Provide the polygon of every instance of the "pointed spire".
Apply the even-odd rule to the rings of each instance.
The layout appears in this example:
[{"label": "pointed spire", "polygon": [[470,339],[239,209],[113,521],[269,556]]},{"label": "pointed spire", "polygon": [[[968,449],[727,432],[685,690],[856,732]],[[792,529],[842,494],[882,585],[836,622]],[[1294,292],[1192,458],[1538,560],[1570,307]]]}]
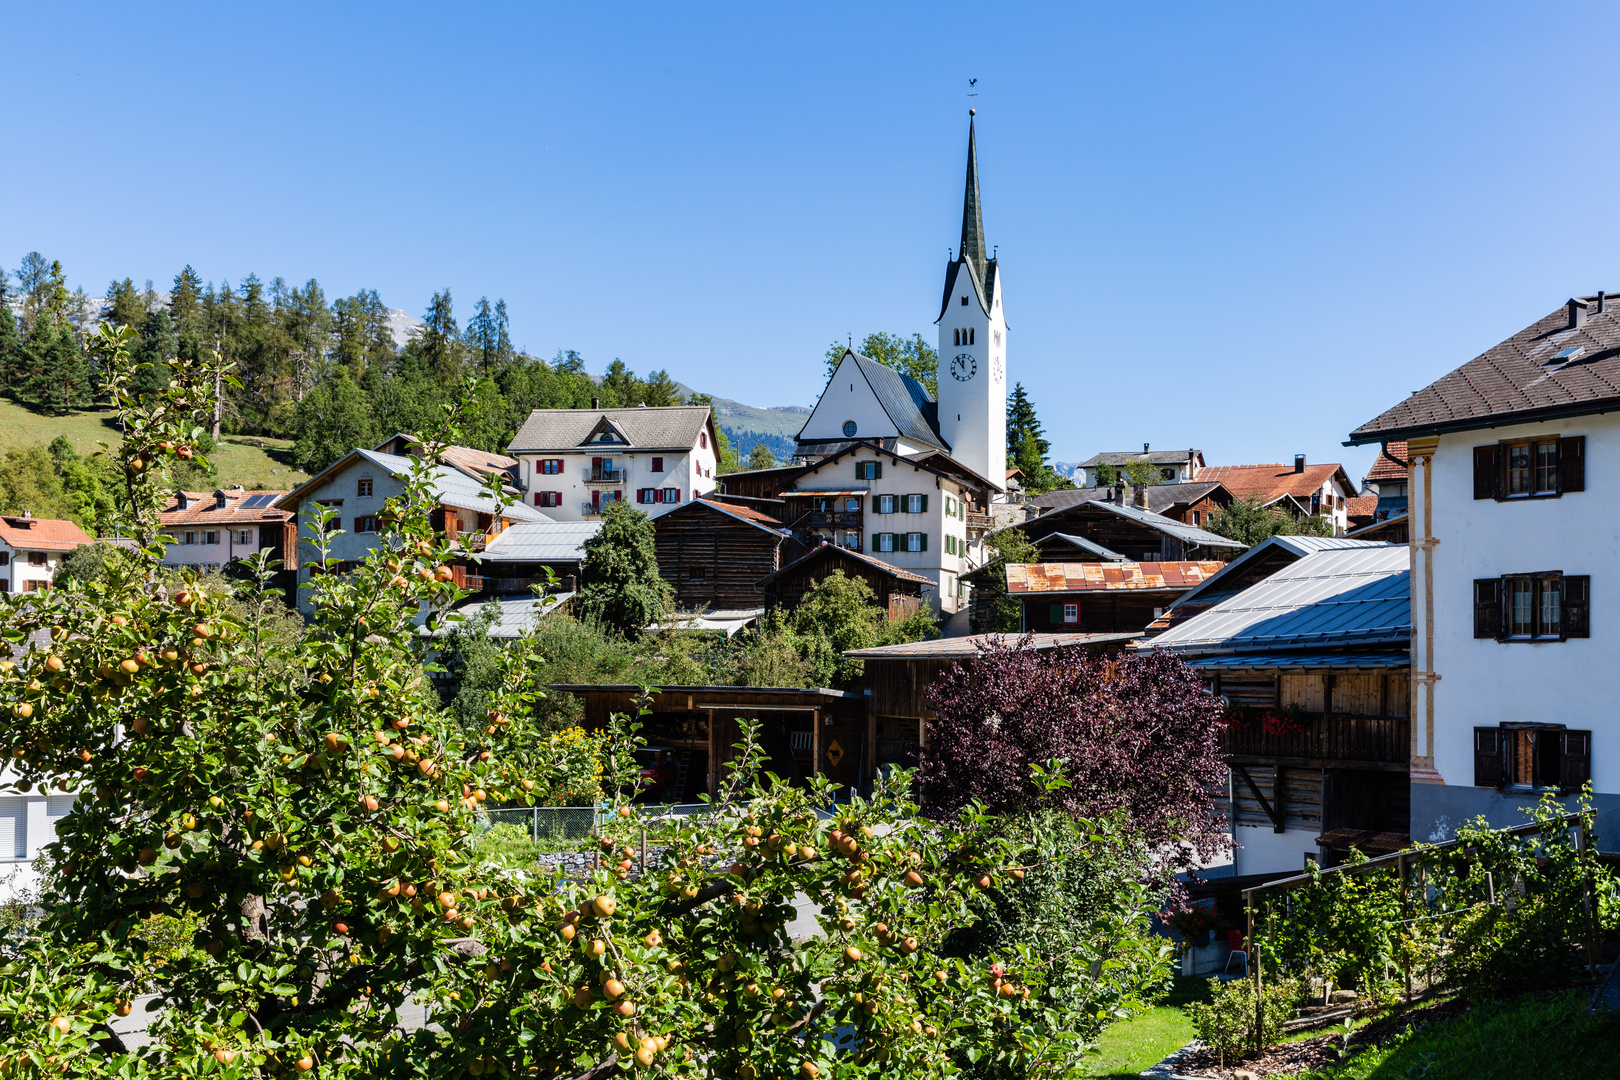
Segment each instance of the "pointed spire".
[{"label": "pointed spire", "polygon": [[961,240],[958,257],[969,261],[982,286],[987,261],[976,158],[976,144],[973,117],[976,111],[970,108],[970,127]]}]

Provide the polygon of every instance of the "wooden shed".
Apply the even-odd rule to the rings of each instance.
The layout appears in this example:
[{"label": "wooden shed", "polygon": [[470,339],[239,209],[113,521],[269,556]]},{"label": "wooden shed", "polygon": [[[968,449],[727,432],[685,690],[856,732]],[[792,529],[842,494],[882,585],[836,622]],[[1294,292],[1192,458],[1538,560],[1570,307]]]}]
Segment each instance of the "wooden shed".
[{"label": "wooden shed", "polygon": [[[924,702],[924,692],[931,683],[957,663],[971,663],[992,643],[1015,644],[1021,640],[1017,635],[981,634],[847,651],[843,656],[863,660],[871,731],[877,765],[914,764],[918,750],[925,740],[927,720],[934,717]],[[1072,647],[1116,653],[1141,634],[1135,633],[1053,633],[1032,638],[1027,647],[1038,650]]]},{"label": "wooden shed", "polygon": [[846,577],[864,580],[876,594],[879,604],[893,615],[914,609],[919,605],[923,587],[934,584],[930,579],[884,562],[869,555],[832,544],[822,544],[800,559],[759,581],[759,587],[769,600],[791,607],[797,605],[807,591],[837,570],[842,570]]},{"label": "wooden shed", "polygon": [[759,587],[760,580],[781,569],[783,547],[791,537],[776,518],[753,507],[698,498],[664,514],[654,520],[656,556],[661,576],[673,587],[676,607],[685,611],[701,608],[732,609],[762,608],[767,602]]},{"label": "wooden shed", "polygon": [[[650,713],[641,718],[643,735],[649,748],[667,747],[674,750],[679,769],[672,801],[693,802],[699,793],[714,793],[728,776],[724,766],[736,756],[740,717],[760,721],[760,740],[769,760],[765,768],[790,782],[801,783],[810,776],[825,775],[846,788],[869,793],[876,766],[866,699],[863,695],[817,688],[709,686],[667,686],[653,690],[647,702]],[[640,687],[624,684],[553,684],[553,691],[571,693],[583,699],[586,729],[601,729],[614,713],[635,714],[640,707]]]}]

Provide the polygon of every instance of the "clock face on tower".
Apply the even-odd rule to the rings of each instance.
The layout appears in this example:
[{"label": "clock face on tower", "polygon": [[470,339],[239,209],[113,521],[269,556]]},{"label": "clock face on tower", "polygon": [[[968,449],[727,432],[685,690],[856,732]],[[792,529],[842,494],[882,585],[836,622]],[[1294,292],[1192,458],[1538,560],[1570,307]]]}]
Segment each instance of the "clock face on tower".
[{"label": "clock face on tower", "polygon": [[976,373],[977,367],[976,359],[972,354],[960,353],[953,358],[950,365],[950,370],[952,377],[961,382],[965,382],[973,378]]}]

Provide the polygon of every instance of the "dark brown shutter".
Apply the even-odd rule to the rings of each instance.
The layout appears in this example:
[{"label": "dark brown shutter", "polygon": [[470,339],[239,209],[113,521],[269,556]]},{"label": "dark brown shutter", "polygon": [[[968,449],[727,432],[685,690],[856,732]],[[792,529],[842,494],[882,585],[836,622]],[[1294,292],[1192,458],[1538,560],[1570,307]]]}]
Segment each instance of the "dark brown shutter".
[{"label": "dark brown shutter", "polygon": [[1474,447],[1474,496],[1475,500],[1499,498],[1501,447],[1496,445]]},{"label": "dark brown shutter", "polygon": [[1502,580],[1498,578],[1474,580],[1474,638],[1495,638],[1503,637],[1503,597]]},{"label": "dark brown shutter", "polygon": [[1562,633],[1565,638],[1590,638],[1590,617],[1589,576],[1563,576],[1562,581],[1563,590]]},{"label": "dark brown shutter", "polygon": [[1560,493],[1584,491],[1584,436],[1560,438],[1558,444],[1558,479]]},{"label": "dark brown shutter", "polygon": [[1500,787],[1503,782],[1503,734],[1501,729],[1492,727],[1475,727],[1474,732],[1474,785],[1482,787]]},{"label": "dark brown shutter", "polygon": [[1556,733],[1559,747],[1558,784],[1565,791],[1578,789],[1590,780],[1591,731],[1568,730]]}]

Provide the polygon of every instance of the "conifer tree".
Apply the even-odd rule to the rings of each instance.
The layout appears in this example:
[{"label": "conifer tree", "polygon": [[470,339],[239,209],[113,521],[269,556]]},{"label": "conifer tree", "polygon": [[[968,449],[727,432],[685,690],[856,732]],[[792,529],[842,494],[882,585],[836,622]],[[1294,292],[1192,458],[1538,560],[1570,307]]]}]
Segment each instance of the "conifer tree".
[{"label": "conifer tree", "polygon": [[203,289],[200,277],[188,263],[175,278],[171,294],[169,308],[178,340],[177,355],[187,359],[196,359],[204,343],[206,329],[203,311]]},{"label": "conifer tree", "polygon": [[15,387],[15,374],[21,363],[22,342],[18,332],[18,326],[7,291],[7,274],[0,270],[0,386]]}]

